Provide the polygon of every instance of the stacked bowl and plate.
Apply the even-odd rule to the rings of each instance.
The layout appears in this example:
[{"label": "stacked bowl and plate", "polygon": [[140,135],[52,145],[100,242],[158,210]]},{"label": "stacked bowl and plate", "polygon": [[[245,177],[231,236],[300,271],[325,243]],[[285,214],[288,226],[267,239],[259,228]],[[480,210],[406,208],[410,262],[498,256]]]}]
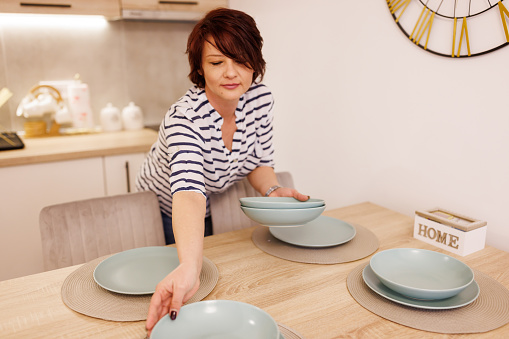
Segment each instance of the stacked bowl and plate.
[{"label": "stacked bowl and plate", "polygon": [[311,198],[305,201],[300,201],[290,197],[246,197],[240,199],[240,206],[245,215],[262,226],[268,227],[271,234],[276,238],[286,243],[297,246],[312,248],[319,248],[336,246],[347,242],[355,237],[356,231],[354,227],[350,224],[338,219],[321,215],[326,207],[324,200]]},{"label": "stacked bowl and plate", "polygon": [[368,287],[381,296],[394,302],[408,306],[425,309],[451,309],[461,307],[472,303],[479,295],[480,289],[474,278],[474,273],[471,268],[461,261],[451,256],[434,251],[414,248],[396,248],[378,252],[373,256],[363,272],[363,278]]}]

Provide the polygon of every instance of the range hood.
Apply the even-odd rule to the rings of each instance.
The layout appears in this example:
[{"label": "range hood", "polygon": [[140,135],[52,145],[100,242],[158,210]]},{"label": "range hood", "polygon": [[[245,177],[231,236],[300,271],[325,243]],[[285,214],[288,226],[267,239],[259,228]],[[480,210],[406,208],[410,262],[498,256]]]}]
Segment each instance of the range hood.
[{"label": "range hood", "polygon": [[184,11],[172,11],[152,10],[122,9],[122,19],[133,20],[144,20],[167,21],[197,21],[201,19],[205,14],[204,12]]},{"label": "range hood", "polygon": [[122,0],[122,18],[128,20],[144,20],[167,21],[199,21],[206,13],[215,8],[222,7],[228,7],[229,0],[142,0]]}]

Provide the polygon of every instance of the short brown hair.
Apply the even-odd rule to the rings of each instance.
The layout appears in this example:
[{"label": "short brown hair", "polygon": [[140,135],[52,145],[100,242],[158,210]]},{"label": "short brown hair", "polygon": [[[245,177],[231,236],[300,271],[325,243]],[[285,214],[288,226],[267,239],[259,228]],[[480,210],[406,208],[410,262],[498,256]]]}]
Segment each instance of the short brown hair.
[{"label": "short brown hair", "polygon": [[205,88],[205,80],[202,74],[202,53],[204,44],[209,37],[214,40],[216,48],[227,57],[250,68],[254,71],[252,81],[255,82],[259,77],[259,81],[263,80],[266,64],[261,53],[263,40],[253,18],[244,12],[225,8],[218,8],[207,13],[207,15],[196,24],[188,39],[187,47],[187,51],[190,67],[189,79],[200,88]]}]

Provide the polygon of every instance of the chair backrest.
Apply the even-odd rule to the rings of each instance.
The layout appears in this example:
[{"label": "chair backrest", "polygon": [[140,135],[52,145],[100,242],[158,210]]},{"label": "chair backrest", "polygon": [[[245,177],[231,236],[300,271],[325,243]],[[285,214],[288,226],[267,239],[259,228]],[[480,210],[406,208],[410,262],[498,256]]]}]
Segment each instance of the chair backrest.
[{"label": "chair backrest", "polygon": [[42,209],[40,213],[40,228],[43,252],[44,269],[49,270],[87,262],[96,258],[130,249],[147,246],[165,246],[161,214],[157,197],[155,193],[147,191],[78,201],[49,206]]},{"label": "chair backrest", "polygon": [[[246,178],[241,181],[237,182],[224,192],[219,194],[212,194],[209,196],[210,202],[210,207],[213,229],[213,234],[217,234],[258,225],[257,223],[248,218],[242,211],[240,207],[239,199],[243,197],[248,197],[261,196],[250,184]],[[276,174],[279,184],[285,187],[294,188],[293,178],[289,172],[278,172]]]}]

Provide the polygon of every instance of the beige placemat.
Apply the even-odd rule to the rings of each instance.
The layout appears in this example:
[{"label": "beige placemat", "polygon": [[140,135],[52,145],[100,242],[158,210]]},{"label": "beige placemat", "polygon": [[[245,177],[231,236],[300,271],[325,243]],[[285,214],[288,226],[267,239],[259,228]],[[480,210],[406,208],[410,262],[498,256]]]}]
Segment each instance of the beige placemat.
[{"label": "beige placemat", "polygon": [[294,330],[282,324],[278,323],[278,325],[280,332],[284,337],[286,339],[304,339],[304,338],[301,334]]},{"label": "beige placemat", "polygon": [[492,278],[474,269],[475,279],[480,289],[479,297],[472,303],[463,307],[447,310],[431,310],[414,308],[396,303],[386,299],[371,290],[365,283],[362,277],[362,272],[368,263],[363,263],[351,271],[347,278],[347,287],[353,298],[362,306],[368,310],[386,319],[406,326],[425,331],[450,334],[471,333],[480,333],[492,330],[509,323],[509,290]]},{"label": "beige placemat", "polygon": [[356,235],[351,241],[337,246],[322,248],[309,248],[300,246],[296,246],[282,241],[274,237],[270,232],[268,227],[260,226],[253,231],[252,240],[257,247],[269,254],[286,260],[306,263],[321,264],[334,264],[354,261],[368,256],[377,250],[379,246],[379,241],[375,234],[365,227],[358,225],[353,225],[356,230]]},{"label": "beige placemat", "polygon": [[[128,295],[111,292],[99,286],[95,281],[93,277],[93,273],[96,266],[103,260],[110,256],[105,256],[91,261],[85,264],[70,274],[65,280],[62,286],[61,291],[62,300],[68,307],[77,312],[92,317],[106,320],[117,321],[135,321],[146,320],[151,297],[153,295]],[[200,280],[200,286],[197,292],[186,304],[202,300],[213,290],[217,283],[219,276],[218,270],[214,263],[204,256]]]}]

